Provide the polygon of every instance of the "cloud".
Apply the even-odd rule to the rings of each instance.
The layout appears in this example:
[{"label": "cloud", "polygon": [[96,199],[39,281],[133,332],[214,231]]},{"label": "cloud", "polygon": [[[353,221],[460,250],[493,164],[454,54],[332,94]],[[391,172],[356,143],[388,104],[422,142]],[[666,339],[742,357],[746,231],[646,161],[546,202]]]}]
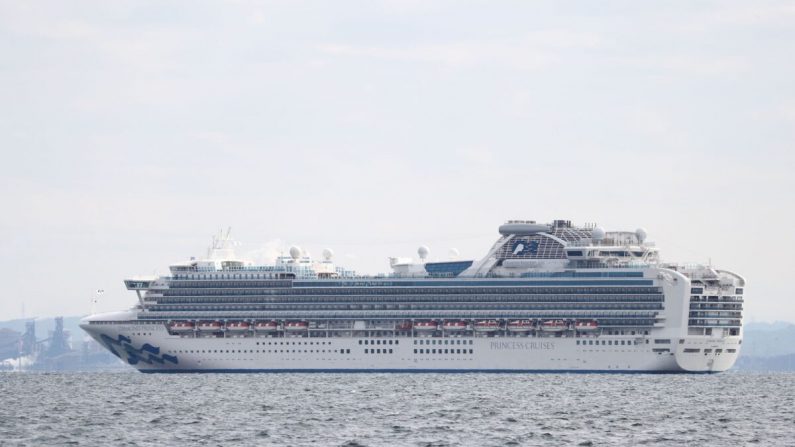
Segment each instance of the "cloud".
[{"label": "cloud", "polygon": [[556,53],[562,51],[590,51],[603,47],[606,43],[605,37],[597,33],[576,31],[564,29],[552,29],[527,33],[517,38],[466,40],[443,43],[425,43],[402,46],[376,46],[338,43],[320,45],[317,49],[328,55],[340,57],[350,57],[400,62],[436,63],[451,67],[466,68],[482,65],[493,64],[526,70],[535,70],[546,66],[556,59]]}]

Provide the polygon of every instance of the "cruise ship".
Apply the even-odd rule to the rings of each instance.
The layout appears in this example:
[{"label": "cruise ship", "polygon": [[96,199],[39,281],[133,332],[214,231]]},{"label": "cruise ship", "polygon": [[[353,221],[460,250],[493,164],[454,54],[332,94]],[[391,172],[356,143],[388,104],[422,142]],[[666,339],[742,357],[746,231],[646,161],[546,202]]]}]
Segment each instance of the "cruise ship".
[{"label": "cruise ship", "polygon": [[742,313],[745,279],[738,274],[708,266],[661,262],[658,250],[643,231],[607,231],[593,224],[576,226],[566,219],[545,223],[515,219],[500,226],[498,239],[480,260],[429,261],[429,248],[420,246],[417,259],[389,257],[391,273],[364,277],[335,263],[332,250],[323,250],[322,259],[314,260],[296,245],[267,265],[253,263],[237,257],[228,231],[214,238],[206,257],[173,264],[167,276],[125,279],[126,288],[137,293],[137,302],[130,310],[86,316],[80,326],[120,359],[142,372],[570,372],[712,373],[726,371],[736,362],[742,342]]}]

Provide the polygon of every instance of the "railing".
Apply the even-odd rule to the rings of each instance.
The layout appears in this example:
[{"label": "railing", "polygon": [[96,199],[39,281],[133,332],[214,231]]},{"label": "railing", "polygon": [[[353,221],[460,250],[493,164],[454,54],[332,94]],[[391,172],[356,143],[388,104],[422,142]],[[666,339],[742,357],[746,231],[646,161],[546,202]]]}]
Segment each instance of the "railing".
[{"label": "railing", "polygon": [[361,320],[385,318],[404,319],[432,319],[443,318],[448,319],[457,318],[476,319],[491,318],[539,318],[560,319],[570,318],[593,319],[652,319],[657,315],[657,311],[631,311],[553,310],[535,311],[529,310],[437,310],[433,311],[421,310],[411,310],[401,311],[397,310],[301,311],[233,311],[173,311],[166,313],[150,312],[140,318],[175,319],[195,318],[200,319],[226,319],[239,318],[270,319],[274,318],[283,319],[352,319]]}]

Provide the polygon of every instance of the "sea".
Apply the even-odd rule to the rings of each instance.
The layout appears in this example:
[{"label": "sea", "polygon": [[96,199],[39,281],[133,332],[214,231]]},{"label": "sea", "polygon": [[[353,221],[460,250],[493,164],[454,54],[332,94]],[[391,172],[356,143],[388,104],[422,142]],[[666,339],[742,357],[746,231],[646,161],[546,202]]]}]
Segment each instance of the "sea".
[{"label": "sea", "polygon": [[674,446],[795,445],[795,374],[728,373],[709,375],[567,374],[143,374],[134,372],[109,373],[0,373],[0,446],[86,445],[91,446],[429,446]]}]

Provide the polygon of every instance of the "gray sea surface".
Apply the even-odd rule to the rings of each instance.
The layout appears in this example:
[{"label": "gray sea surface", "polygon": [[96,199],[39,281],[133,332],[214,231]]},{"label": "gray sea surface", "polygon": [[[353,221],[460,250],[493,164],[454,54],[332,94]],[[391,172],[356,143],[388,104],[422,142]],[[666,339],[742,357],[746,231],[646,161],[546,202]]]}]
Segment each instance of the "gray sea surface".
[{"label": "gray sea surface", "polygon": [[137,373],[0,374],[0,445],[90,445],[149,446],[172,445],[229,446],[233,445],[292,446],[489,446],[632,445],[675,446],[684,445],[795,445],[795,374],[639,375],[605,374],[228,374],[148,375]]}]

